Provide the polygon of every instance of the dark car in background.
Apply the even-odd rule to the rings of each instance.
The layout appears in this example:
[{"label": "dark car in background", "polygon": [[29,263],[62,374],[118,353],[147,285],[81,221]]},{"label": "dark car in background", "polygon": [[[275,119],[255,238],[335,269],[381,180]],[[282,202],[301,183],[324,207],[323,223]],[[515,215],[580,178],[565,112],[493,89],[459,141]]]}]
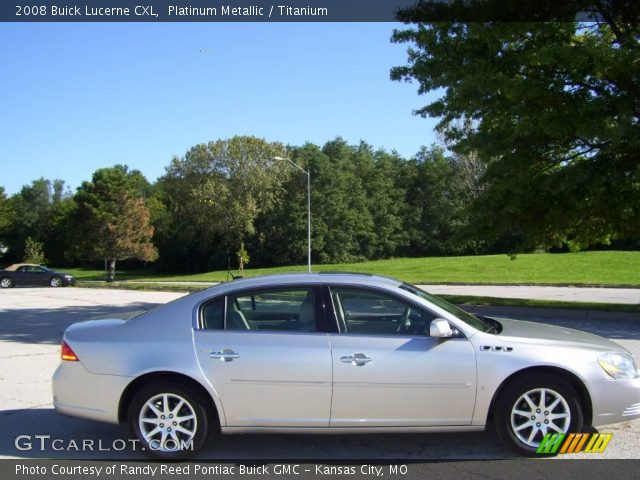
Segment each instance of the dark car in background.
[{"label": "dark car in background", "polygon": [[45,286],[58,287],[70,285],[75,283],[75,279],[72,275],[65,273],[51,270],[43,266],[32,264],[14,264],[0,271],[0,288],[10,288],[16,286]]}]

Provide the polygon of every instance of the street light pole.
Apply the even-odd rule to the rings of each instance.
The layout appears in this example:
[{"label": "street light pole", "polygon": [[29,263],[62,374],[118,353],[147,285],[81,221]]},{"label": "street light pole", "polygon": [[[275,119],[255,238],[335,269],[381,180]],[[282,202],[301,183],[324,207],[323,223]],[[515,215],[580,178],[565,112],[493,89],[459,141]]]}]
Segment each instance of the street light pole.
[{"label": "street light pole", "polygon": [[311,273],[311,201],[310,178],[310,169],[306,172],[307,176],[307,209],[308,213],[307,224],[308,248],[308,273]]},{"label": "street light pole", "polygon": [[286,160],[292,165],[296,168],[304,173],[307,177],[307,226],[308,260],[308,273],[311,273],[311,198],[310,175],[310,170],[305,170],[297,164],[290,159],[286,157],[272,157],[276,160]]}]

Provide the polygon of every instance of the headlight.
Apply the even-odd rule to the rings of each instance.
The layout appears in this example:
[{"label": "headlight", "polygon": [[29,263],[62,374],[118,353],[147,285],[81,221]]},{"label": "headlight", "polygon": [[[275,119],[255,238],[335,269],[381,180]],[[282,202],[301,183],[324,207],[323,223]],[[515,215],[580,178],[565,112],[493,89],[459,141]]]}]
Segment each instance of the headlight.
[{"label": "headlight", "polygon": [[609,352],[603,354],[598,357],[598,362],[601,367],[607,374],[616,379],[629,379],[636,378],[638,374],[633,358],[629,355],[626,354]]}]

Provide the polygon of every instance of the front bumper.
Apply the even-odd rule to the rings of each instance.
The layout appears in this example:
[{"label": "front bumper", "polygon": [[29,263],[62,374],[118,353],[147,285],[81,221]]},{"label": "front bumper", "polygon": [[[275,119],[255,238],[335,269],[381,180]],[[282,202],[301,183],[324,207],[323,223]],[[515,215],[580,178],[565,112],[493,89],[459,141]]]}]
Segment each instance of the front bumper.
[{"label": "front bumper", "polygon": [[604,380],[598,381],[593,385],[591,394],[592,398],[593,412],[592,426],[617,423],[628,421],[640,418],[640,377],[634,379]]}]

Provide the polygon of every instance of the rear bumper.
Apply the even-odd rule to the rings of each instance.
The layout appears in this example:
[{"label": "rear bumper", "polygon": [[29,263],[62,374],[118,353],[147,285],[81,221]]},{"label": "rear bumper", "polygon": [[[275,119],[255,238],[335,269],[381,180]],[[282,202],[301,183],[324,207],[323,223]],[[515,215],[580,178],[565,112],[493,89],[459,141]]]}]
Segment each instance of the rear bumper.
[{"label": "rear bumper", "polygon": [[628,421],[640,418],[640,377],[635,379],[613,380],[615,379],[599,381],[592,390],[593,420],[592,424],[595,426],[599,425],[610,424]]},{"label": "rear bumper", "polygon": [[119,423],[118,413],[120,399],[123,391],[131,380],[129,377],[95,374],[90,373],[82,366],[81,362],[63,361],[56,370],[52,379],[53,405],[57,411],[66,415],[116,424]]}]

